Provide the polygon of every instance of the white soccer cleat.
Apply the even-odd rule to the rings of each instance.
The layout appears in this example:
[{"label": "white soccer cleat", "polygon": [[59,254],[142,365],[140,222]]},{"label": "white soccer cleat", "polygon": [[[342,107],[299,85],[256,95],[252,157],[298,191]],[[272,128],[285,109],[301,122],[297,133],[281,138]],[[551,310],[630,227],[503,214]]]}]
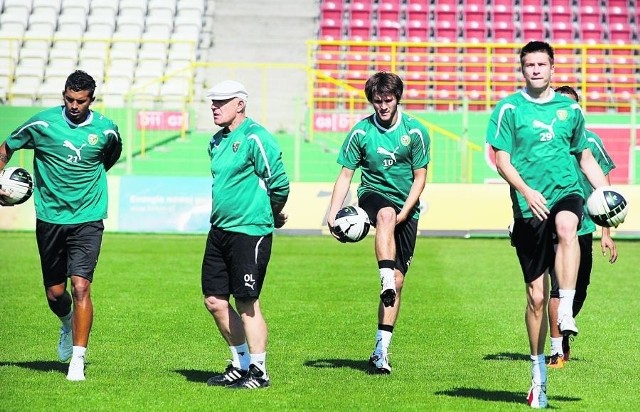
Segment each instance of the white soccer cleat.
[{"label": "white soccer cleat", "polygon": [[85,381],[84,367],[85,369],[84,357],[73,357],[70,363],[67,376],[67,380],[72,381]]},{"label": "white soccer cleat", "polygon": [[60,329],[60,337],[58,347],[58,352],[59,360],[63,362],[67,361],[71,358],[73,350],[73,339],[71,330],[67,331],[62,327]]},{"label": "white soccer cleat", "polygon": [[388,355],[385,353],[377,352],[373,352],[369,360],[369,364],[376,369],[376,372],[382,374],[391,374],[391,367],[388,361]]},{"label": "white soccer cleat", "polygon": [[527,397],[528,404],[533,408],[539,409],[547,407],[548,403],[546,392],[546,385],[542,384],[542,385],[533,384],[533,382]]},{"label": "white soccer cleat", "polygon": [[558,323],[560,332],[563,336],[578,335],[578,329],[574,318],[569,315],[565,315],[560,319]]}]

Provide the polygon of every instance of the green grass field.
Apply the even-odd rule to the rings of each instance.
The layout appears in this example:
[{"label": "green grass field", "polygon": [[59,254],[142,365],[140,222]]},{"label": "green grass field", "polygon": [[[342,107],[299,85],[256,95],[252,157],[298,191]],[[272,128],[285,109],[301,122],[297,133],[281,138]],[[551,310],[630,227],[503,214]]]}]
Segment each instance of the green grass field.
[{"label": "green grass field", "polygon": [[[66,365],[57,361],[56,349],[59,324],[45,302],[33,232],[0,232],[0,280],[3,292],[0,301],[0,411],[78,410],[89,411],[246,411],[321,410],[333,411],[528,410],[525,399],[530,380],[527,341],[524,324],[524,286],[513,250],[505,239],[468,239],[420,238],[403,296],[403,306],[391,348],[392,376],[369,375],[366,363],[374,342],[379,287],[371,237],[357,244],[341,244],[328,237],[276,237],[269,274],[261,301],[270,331],[267,363],[273,387],[255,391],[238,391],[206,386],[206,378],[225,368],[229,352],[201,301],[199,271],[205,236],[191,236],[106,234],[93,288],[95,320],[88,353],[87,382],[66,382]],[[619,241],[620,261],[612,266],[597,254],[590,296],[578,320],[580,334],[572,345],[572,359],[563,370],[549,370],[549,407],[571,411],[637,410],[640,406],[640,338],[637,269],[640,265],[638,242]]]}]

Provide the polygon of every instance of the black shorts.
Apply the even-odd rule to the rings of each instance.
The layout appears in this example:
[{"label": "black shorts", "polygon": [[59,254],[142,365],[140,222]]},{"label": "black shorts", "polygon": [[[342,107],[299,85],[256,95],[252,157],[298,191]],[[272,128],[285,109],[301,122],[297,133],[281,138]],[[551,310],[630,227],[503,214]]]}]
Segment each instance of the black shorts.
[{"label": "black shorts", "polygon": [[254,236],[217,229],[212,227],[208,234],[202,266],[201,281],[202,291],[205,296],[222,295],[227,296],[232,295],[236,298],[259,298],[266,275],[267,267],[271,256],[272,238],[271,234],[264,236]]},{"label": "black shorts", "polygon": [[570,211],[577,215],[579,220],[578,229],[583,217],[583,205],[584,201],[580,196],[572,195],[560,200],[551,210],[548,218],[542,221],[536,217],[515,219],[512,234],[512,243],[515,247],[523,274],[525,283],[531,283],[554,265],[555,253],[554,249],[555,225],[555,216],[562,211]]},{"label": "black shorts", "polygon": [[[417,233],[418,223],[417,219],[410,218],[396,226],[394,236],[396,247],[396,253],[395,268],[400,271],[403,275],[406,275],[412,260],[415,248]],[[372,226],[376,227],[376,220],[378,211],[385,207],[392,207],[398,214],[401,210],[388,199],[376,193],[366,193],[359,200],[359,206],[366,211],[371,222]]]},{"label": "black shorts", "polygon": [[[593,261],[593,235],[589,233],[578,237],[579,245],[581,254],[577,279],[576,284],[576,296],[581,296],[586,294],[586,290],[590,282],[590,276],[592,271]],[[553,265],[550,270],[551,286],[550,296],[554,298],[559,298],[559,287]]]},{"label": "black shorts", "polygon": [[59,284],[65,283],[67,278],[72,275],[80,276],[92,282],[100,251],[104,228],[102,220],[78,224],[54,224],[38,220],[36,220],[36,238],[39,250],[44,286],[48,287]]}]

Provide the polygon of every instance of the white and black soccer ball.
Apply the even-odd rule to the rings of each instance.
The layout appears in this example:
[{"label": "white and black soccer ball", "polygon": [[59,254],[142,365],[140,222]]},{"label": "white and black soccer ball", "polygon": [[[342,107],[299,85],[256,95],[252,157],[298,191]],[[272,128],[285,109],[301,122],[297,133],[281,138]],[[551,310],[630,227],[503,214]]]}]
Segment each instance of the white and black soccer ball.
[{"label": "white and black soccer ball", "polygon": [[370,228],[370,221],[366,212],[361,208],[357,206],[346,206],[339,210],[336,215],[334,222],[334,232],[340,237],[342,241],[354,243],[364,239],[368,233]]},{"label": "white and black soccer ball", "polygon": [[598,225],[604,227],[617,227],[624,221],[628,211],[628,204],[625,198],[619,191],[612,187],[608,186],[604,186],[594,190],[587,200],[587,210],[592,220]]},{"label": "white and black soccer ball", "polygon": [[31,196],[33,192],[33,180],[30,174],[26,169],[18,167],[9,167],[0,171],[0,189],[1,189],[9,194],[0,196],[4,204],[15,205],[26,202]]}]

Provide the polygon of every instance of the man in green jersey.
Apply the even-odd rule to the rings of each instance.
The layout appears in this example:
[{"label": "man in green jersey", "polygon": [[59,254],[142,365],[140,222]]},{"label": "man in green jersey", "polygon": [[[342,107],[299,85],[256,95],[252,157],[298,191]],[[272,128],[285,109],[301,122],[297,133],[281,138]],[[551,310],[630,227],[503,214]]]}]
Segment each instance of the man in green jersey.
[{"label": "man in green jersey", "polygon": [[379,72],[370,77],[365,84],[365,94],[375,112],[357,123],[350,131],[342,146],[337,161],[342,167],[334,186],[327,220],[330,231],[338,239],[344,241],[333,226],[336,214],[345,201],[356,168],[361,167],[361,182],[357,191],[358,205],[366,211],[372,224],[376,228],[375,239],[375,253],[378,265],[381,287],[375,348],[369,360],[370,365],[379,373],[389,374],[392,370],[388,360],[388,350],[400,308],[401,292],[414,252],[419,214],[419,198],[425,186],[428,164],[430,160],[430,139],[426,128],[417,120],[400,111],[398,107],[403,93],[403,82],[395,73]]},{"label": "man in green jersey", "polygon": [[[572,311],[574,318],[579,314],[587,295],[587,288],[590,282],[593,260],[592,233],[596,230],[596,226],[585,209],[584,218],[578,233],[578,238],[580,250],[580,260],[576,285],[576,292],[573,302]],[[559,289],[554,270],[551,267],[551,288],[548,312],[551,344],[551,354],[548,364],[550,368],[562,368],[570,356],[569,336],[561,334],[558,325],[557,311],[559,303]],[[607,177],[607,184],[611,184],[608,177],[611,170],[616,166],[607,152],[600,137],[587,129],[586,134],[588,146],[596,160]],[[614,263],[617,259],[617,251],[616,246],[610,235],[610,228],[602,227],[601,246],[602,254],[606,255],[607,248],[610,254],[609,262]],[[563,86],[555,89],[556,93],[564,95],[579,103],[578,93],[571,86]],[[579,172],[581,184],[586,200],[594,190],[589,182],[580,171],[576,160],[574,160],[575,165]]]},{"label": "man in green jersey", "polygon": [[[583,213],[584,196],[579,181],[579,173],[574,166],[574,157],[578,159],[581,171],[595,188],[607,185],[606,178],[587,146],[584,127],[584,118],[580,107],[570,99],[554,92],[550,85],[554,69],[554,51],[547,42],[533,41],[526,44],[520,52],[521,71],[526,83],[524,89],[501,100],[492,113],[487,132],[487,142],[495,150],[497,171],[509,183],[513,209],[514,221],[512,238],[525,280],[527,303],[525,314],[532,363],[531,368],[532,382],[527,399],[530,407],[543,408],[547,406],[546,386],[547,376],[544,352],[547,330],[547,317],[546,310],[548,287],[544,274],[553,266],[558,280],[559,292],[558,322],[562,335],[576,335],[578,331],[572,312],[580,251],[577,235]],[[557,250],[554,254],[554,234],[557,240]]]},{"label": "man in green jersey", "polygon": [[[107,217],[108,197],[106,173],[120,157],[122,144],[117,126],[103,115],[90,110],[96,86],[94,78],[79,69],[68,76],[62,95],[64,104],[38,113],[16,129],[0,147],[0,170],[4,168],[14,152],[21,149],[34,149],[34,200],[36,212],[36,237],[40,256],[43,280],[49,307],[61,320],[58,354],[61,361],[70,360],[67,379],[73,381],[85,380],[84,361],[93,319],[93,306],[90,294],[92,280],[100,250],[104,227],[103,220]],[[71,279],[71,295],[67,290],[67,278]]]},{"label": "man in green jersey", "polygon": [[[201,282],[205,305],[214,318],[219,331],[229,346],[233,359],[224,372],[208,379],[209,385],[251,389],[271,386],[266,369],[267,326],[260,309],[259,298],[264,281],[271,252],[273,230],[284,225],[288,217],[282,211],[289,194],[289,181],[285,172],[280,150],[275,139],[265,128],[246,116],[248,94],[243,85],[235,81],[227,80],[216,85],[206,93],[210,100],[214,123],[221,128],[211,139],[208,151],[211,160],[212,196],[211,228],[208,235],[203,260]],[[235,300],[235,307],[229,303],[231,294]]]}]

